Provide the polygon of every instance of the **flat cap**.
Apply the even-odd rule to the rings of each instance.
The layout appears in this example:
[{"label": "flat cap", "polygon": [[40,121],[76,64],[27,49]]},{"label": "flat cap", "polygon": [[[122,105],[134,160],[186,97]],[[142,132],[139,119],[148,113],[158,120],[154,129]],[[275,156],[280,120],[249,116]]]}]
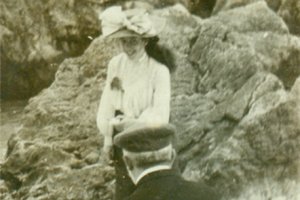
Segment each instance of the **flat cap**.
[{"label": "flat cap", "polygon": [[131,152],[138,152],[153,151],[158,150],[171,144],[175,133],[175,126],[168,124],[158,124],[136,123],[114,137],[114,144],[121,148]]}]

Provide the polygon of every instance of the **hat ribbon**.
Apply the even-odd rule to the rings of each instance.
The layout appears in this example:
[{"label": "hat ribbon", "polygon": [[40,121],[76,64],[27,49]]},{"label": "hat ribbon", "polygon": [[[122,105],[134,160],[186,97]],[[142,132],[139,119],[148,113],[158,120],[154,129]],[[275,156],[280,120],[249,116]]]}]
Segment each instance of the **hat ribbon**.
[{"label": "hat ribbon", "polygon": [[107,36],[124,28],[132,31],[137,33],[141,35],[148,35],[152,36],[156,35],[156,32],[152,25],[152,23],[150,19],[149,18],[149,14],[145,12],[142,12],[136,15],[132,16],[126,16],[126,13],[121,10],[121,7],[112,7],[104,11],[100,16],[101,21],[102,19],[102,31],[104,36]]}]

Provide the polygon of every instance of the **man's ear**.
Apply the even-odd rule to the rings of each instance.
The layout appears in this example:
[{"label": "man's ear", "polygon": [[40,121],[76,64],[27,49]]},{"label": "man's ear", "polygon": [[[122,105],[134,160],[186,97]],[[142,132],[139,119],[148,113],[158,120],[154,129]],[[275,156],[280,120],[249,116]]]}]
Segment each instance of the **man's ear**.
[{"label": "man's ear", "polygon": [[129,156],[123,155],[123,159],[126,165],[129,170],[133,170],[133,164],[131,160],[129,160],[131,159],[127,157]]}]

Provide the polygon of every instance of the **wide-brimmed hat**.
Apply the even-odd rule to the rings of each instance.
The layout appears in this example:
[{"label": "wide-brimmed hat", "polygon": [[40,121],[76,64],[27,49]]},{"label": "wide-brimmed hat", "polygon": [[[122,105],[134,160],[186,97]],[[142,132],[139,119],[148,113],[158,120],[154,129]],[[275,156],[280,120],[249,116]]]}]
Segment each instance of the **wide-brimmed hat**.
[{"label": "wide-brimmed hat", "polygon": [[130,127],[114,137],[114,144],[123,149],[130,152],[142,152],[153,151],[161,149],[168,146],[168,145],[172,144],[174,138],[175,130],[175,126],[168,124],[158,124],[140,123],[136,123]]},{"label": "wide-brimmed hat", "polygon": [[101,20],[102,32],[102,37],[107,38],[107,37],[111,38],[132,37],[141,37],[148,38],[156,36],[161,32],[165,24],[165,20],[159,17],[150,15],[145,9],[141,9],[139,8],[127,10],[123,11],[121,6],[114,6],[107,9],[100,14],[99,19]]}]

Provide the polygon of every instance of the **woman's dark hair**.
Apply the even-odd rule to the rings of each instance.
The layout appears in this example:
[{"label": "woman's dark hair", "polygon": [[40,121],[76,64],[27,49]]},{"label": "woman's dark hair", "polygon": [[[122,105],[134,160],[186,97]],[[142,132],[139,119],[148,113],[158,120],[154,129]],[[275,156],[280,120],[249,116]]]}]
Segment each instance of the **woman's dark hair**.
[{"label": "woman's dark hair", "polygon": [[159,39],[156,35],[155,37],[148,38],[148,42],[145,48],[147,54],[154,59],[159,62],[165,65],[169,68],[170,72],[172,72],[174,71],[176,67],[175,65],[175,61],[173,53],[167,48],[158,44]]}]

